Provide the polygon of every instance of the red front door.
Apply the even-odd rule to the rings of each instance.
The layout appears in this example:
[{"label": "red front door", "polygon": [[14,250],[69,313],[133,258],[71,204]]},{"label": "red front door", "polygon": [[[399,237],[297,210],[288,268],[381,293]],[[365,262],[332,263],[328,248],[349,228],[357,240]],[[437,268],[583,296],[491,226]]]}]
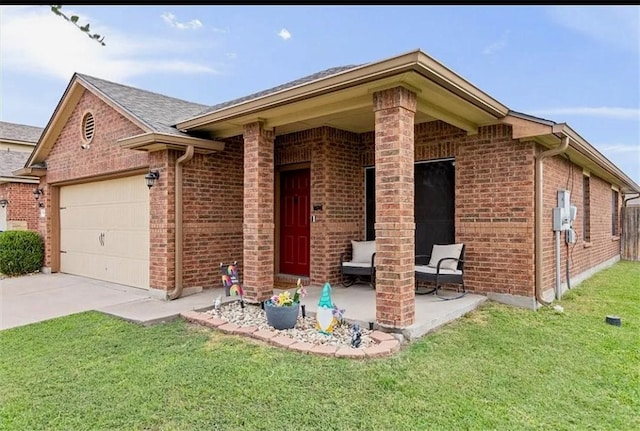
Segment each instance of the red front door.
[{"label": "red front door", "polygon": [[302,169],[301,170],[283,171],[280,176],[280,272],[286,274],[309,276],[310,263],[310,169]]}]

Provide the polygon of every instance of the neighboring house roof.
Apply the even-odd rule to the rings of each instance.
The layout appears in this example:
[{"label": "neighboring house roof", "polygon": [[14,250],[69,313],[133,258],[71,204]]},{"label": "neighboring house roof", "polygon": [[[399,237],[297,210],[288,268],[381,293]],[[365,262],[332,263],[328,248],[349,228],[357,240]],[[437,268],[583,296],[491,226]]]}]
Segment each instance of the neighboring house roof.
[{"label": "neighboring house roof", "polygon": [[196,115],[208,106],[206,105],[198,104],[136,88],[112,82],[82,74],[76,74],[79,78],[146,125],[151,131],[185,136],[189,136],[177,130],[174,125],[180,121]]},{"label": "neighboring house roof", "polygon": [[329,68],[324,70],[286,83],[266,90],[261,91],[245,96],[211,106],[195,115],[193,116],[196,117],[211,112],[262,97],[290,88],[330,76],[361,66],[362,65],[348,65]]},{"label": "neighboring house roof", "polygon": [[27,143],[37,143],[44,129],[40,127],[31,126],[13,123],[4,122],[0,121],[0,141],[24,142]]},{"label": "neighboring house roof", "polygon": [[23,167],[28,159],[31,153],[24,151],[17,151],[8,149],[0,151],[0,184],[7,183],[36,183],[39,181],[32,177],[21,175],[15,175],[13,172]]},{"label": "neighboring house roof", "polygon": [[5,150],[0,152],[0,177],[14,177],[13,171],[23,167],[30,154],[31,153],[26,152],[16,151],[11,151]]}]

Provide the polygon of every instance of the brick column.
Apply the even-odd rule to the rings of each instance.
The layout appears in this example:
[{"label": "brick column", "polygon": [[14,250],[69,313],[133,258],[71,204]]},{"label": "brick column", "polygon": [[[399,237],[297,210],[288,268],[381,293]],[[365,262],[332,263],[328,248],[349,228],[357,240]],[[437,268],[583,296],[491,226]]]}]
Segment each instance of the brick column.
[{"label": "brick column", "polygon": [[415,315],[415,283],[414,268],[415,264],[414,179],[414,119],[416,107],[416,94],[403,87],[396,87],[373,93],[373,100],[375,115],[375,164],[376,174],[375,183],[376,217],[375,230],[376,236],[376,321],[382,326],[394,328],[404,328],[414,323]]},{"label": "brick column", "polygon": [[244,138],[244,202],[243,225],[243,285],[247,302],[258,303],[272,296],[274,281],[274,145],[275,135],[273,131],[265,130],[261,122],[255,122],[244,126],[243,134]]}]

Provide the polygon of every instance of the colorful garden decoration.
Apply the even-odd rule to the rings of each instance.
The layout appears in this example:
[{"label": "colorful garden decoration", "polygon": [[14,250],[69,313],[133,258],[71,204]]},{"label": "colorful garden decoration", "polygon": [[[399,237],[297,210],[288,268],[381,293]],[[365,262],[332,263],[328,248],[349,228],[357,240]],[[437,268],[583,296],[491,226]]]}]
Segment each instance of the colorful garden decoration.
[{"label": "colorful garden decoration", "polygon": [[321,296],[318,305],[316,316],[316,329],[322,333],[327,334],[331,334],[337,324],[337,320],[334,314],[334,307],[331,301],[331,286],[327,281],[323,287]]},{"label": "colorful garden decoration", "polygon": [[240,296],[240,301],[241,307],[244,308],[243,291],[242,287],[239,280],[237,266],[237,260],[232,263],[227,265],[222,263],[220,264],[222,284],[225,289],[225,296]]},{"label": "colorful garden decoration", "polygon": [[354,325],[352,329],[352,334],[351,347],[356,348],[358,348],[361,344],[361,340],[362,332],[361,332],[359,324],[354,324]]}]

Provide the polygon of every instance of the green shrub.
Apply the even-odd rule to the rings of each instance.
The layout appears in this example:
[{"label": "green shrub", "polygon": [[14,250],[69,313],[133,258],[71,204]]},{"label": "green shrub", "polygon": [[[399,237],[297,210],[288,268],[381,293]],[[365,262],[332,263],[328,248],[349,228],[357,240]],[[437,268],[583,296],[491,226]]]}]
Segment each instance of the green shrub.
[{"label": "green shrub", "polygon": [[5,231],[0,234],[0,272],[10,276],[21,275],[34,272],[39,271],[42,265],[44,256],[44,243],[42,238],[37,232],[31,231]]}]

